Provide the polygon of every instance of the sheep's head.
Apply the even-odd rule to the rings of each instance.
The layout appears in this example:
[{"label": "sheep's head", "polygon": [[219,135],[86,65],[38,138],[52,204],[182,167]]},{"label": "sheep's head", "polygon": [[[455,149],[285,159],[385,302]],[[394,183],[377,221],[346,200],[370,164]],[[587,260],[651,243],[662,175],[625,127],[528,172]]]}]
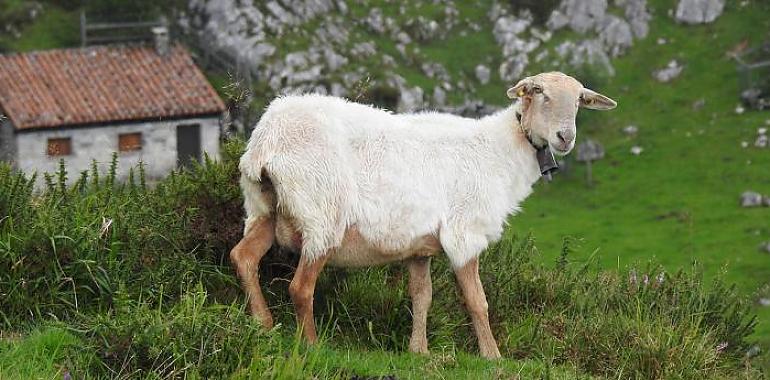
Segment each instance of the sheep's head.
[{"label": "sheep's head", "polygon": [[578,107],[600,110],[607,110],[615,108],[616,102],[609,98],[586,88],[577,80],[565,74],[558,72],[540,74],[523,79],[506,92],[510,99],[518,98],[522,102],[521,109],[521,126],[529,136],[531,142],[538,148],[549,146],[555,154],[564,155],[570,152],[575,145],[576,131],[576,118]]}]

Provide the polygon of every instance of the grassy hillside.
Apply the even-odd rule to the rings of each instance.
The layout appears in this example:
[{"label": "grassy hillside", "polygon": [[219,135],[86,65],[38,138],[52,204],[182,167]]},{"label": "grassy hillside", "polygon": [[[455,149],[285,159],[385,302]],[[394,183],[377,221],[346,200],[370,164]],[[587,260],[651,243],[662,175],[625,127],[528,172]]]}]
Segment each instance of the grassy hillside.
[{"label": "grassy hillside", "polygon": [[[620,102],[617,110],[606,113],[582,111],[578,126],[579,137],[594,137],[605,145],[607,157],[594,165],[595,187],[586,187],[584,166],[576,163],[552,184],[542,184],[524,206],[524,212],[510,221],[516,231],[533,233],[547,258],[556,255],[562,236],[567,235],[583,239],[582,248],[575,256],[585,258],[595,254],[603,268],[622,268],[654,258],[671,271],[695,261],[701,263],[709,276],[724,270],[728,280],[736,283],[745,294],[752,294],[765,286],[770,278],[770,255],[758,252],[760,242],[770,240],[770,208],[746,209],[739,207],[739,195],[747,189],[770,194],[770,152],[764,149],[740,147],[743,140],[753,144],[758,126],[767,126],[770,112],[749,111],[741,115],[735,113],[739,90],[735,64],[725,53],[744,40],[757,44],[770,38],[770,3],[754,1],[743,7],[728,1],[726,13],[710,26],[681,26],[664,16],[671,5],[669,1],[653,1],[654,16],[649,37],[637,42],[627,55],[614,61],[618,75],[600,89]],[[673,58],[686,65],[682,75],[670,84],[662,84],[651,79],[651,70],[663,67]],[[770,309],[758,308],[760,319],[757,335],[765,344],[770,343]],[[620,129],[628,125],[636,125],[640,130],[637,137],[627,137]],[[631,155],[630,148],[635,145],[645,148],[640,156]],[[692,109],[698,99],[706,100],[701,110]],[[669,41],[664,46],[656,43],[659,37]]]},{"label": "grassy hillside", "polygon": [[696,266],[663,275],[655,264],[631,273],[591,270],[591,266],[571,261],[571,242],[564,242],[558,260],[544,265],[532,238],[507,231],[501,242],[489,248],[479,271],[487,289],[491,325],[505,359],[491,362],[469,355],[478,349],[446,258],[437,258],[432,267],[434,297],[428,321],[428,337],[432,355],[425,357],[406,354],[411,324],[406,272],[402,265],[348,271],[328,268],[317,285],[315,314],[325,338],[322,346],[308,348],[297,340],[293,309],[286,292],[296,261],[276,251],[266,257],[260,275],[278,327],[266,333],[247,313],[238,284],[227,259],[227,251],[239,238],[242,216],[236,160],[244,146],[236,142],[225,145],[225,157],[218,163],[209,161],[189,172],[177,173],[150,189],[144,183],[141,167],[127,184],[116,184],[113,175],[82,174],[72,187],[65,186],[66,167],[48,180],[44,194],[32,194],[32,181],[0,164],[0,212],[6,216],[0,224],[0,378],[46,377],[67,371],[77,377],[160,378],[345,378],[396,374],[399,378],[479,378],[483,377],[564,378],[758,378],[757,363],[745,356],[752,343],[747,338],[755,324],[745,299],[722,281],[704,281]]}]

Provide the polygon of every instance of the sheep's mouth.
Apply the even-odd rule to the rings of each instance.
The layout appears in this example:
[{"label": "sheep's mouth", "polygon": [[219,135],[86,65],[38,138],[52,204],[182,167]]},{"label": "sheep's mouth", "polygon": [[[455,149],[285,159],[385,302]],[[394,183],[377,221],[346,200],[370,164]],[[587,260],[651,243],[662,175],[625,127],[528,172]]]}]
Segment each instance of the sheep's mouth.
[{"label": "sheep's mouth", "polygon": [[574,144],[571,143],[564,146],[564,144],[558,143],[560,144],[553,143],[549,141],[547,145],[554,154],[560,156],[564,156],[568,154],[573,150]]},{"label": "sheep's mouth", "polygon": [[553,144],[549,144],[549,148],[557,155],[562,156],[564,156],[571,152],[571,148],[562,149],[552,145]]}]

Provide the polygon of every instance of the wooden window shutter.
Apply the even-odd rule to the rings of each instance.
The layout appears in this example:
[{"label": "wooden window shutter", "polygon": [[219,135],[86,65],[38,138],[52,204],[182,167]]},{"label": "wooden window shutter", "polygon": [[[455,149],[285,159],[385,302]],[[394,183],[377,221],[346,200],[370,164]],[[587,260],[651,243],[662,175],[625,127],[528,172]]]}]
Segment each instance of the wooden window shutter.
[{"label": "wooden window shutter", "polygon": [[50,156],[64,156],[71,155],[72,153],[71,138],[67,137],[68,138],[49,138],[47,142],[47,154]]},{"label": "wooden window shutter", "polygon": [[119,134],[119,152],[128,152],[141,150],[142,146],[142,134],[139,132],[135,133]]}]

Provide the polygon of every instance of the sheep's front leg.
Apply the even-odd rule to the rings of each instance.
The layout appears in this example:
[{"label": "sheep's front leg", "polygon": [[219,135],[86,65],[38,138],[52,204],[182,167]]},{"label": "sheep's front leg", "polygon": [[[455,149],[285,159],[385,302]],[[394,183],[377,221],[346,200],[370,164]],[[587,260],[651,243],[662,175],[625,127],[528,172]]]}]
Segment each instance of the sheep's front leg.
[{"label": "sheep's front leg", "polygon": [[289,292],[295,307],[298,324],[298,326],[303,332],[305,337],[309,343],[316,343],[317,337],[313,314],[313,298],[316,282],[321,271],[329,255],[329,253],[312,261],[308,260],[305,256],[301,257],[294,276],[289,287]]},{"label": "sheep's front leg", "polygon": [[258,264],[271,247],[274,241],[275,223],[272,217],[266,216],[254,222],[240,241],[230,252],[230,258],[242,282],[245,291],[249,299],[250,310],[253,317],[259,318],[264,327],[270,329],[273,325],[273,320],[259,285]]},{"label": "sheep's front leg", "polygon": [[488,305],[481,281],[478,273],[479,265],[478,258],[474,258],[463,267],[455,269],[455,273],[464,298],[467,309],[470,314],[475,332],[477,336],[481,355],[487,358],[500,358],[500,353],[490,327],[488,316]]},{"label": "sheep's front leg", "polygon": [[409,351],[417,353],[428,353],[427,338],[427,315],[432,299],[432,286],[430,270],[430,257],[418,257],[408,261],[409,279],[409,292],[412,300],[413,328],[409,346]]}]

